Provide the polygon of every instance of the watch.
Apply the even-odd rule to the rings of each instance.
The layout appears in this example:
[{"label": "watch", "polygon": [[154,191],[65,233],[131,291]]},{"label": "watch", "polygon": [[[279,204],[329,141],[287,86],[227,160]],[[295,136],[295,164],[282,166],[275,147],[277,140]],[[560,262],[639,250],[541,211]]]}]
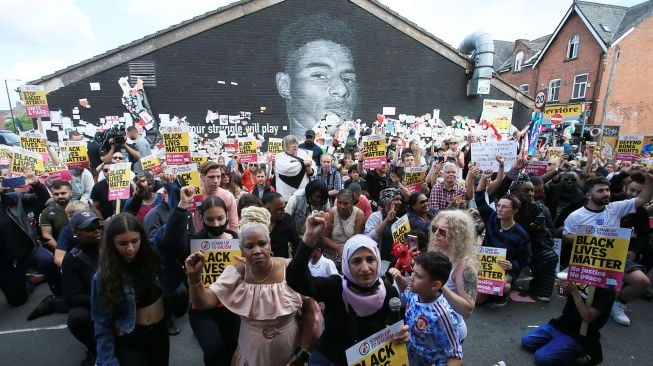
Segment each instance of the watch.
[{"label": "watch", "polygon": [[307,351],[300,346],[299,346],[295,349],[294,354],[297,358],[299,360],[304,363],[308,362],[309,359],[311,355],[311,353]]}]

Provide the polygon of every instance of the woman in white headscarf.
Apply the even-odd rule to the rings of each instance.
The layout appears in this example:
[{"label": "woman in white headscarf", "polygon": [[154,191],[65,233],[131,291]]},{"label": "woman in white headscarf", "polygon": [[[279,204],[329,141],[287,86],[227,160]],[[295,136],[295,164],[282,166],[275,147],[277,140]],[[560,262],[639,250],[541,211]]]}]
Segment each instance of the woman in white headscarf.
[{"label": "woman in white headscarf", "polygon": [[[329,277],[311,277],[308,266],[313,247],[324,229],[326,213],[317,213],[308,217],[303,241],[287,269],[287,282],[295,291],[325,303],[325,329],[311,357],[311,364],[346,365],[346,349],[394,322],[388,303],[391,298],[398,296],[397,289],[381,280],[381,257],[376,242],[365,235],[360,234],[352,236],[344,245],[342,260],[342,275],[333,275]],[[397,341],[408,341],[407,326],[397,336]]]},{"label": "woman in white headscarf", "polygon": [[312,158],[299,149],[299,140],[293,135],[288,135],[283,138],[282,143],[285,152],[276,154],[274,163],[276,180],[275,185],[276,191],[284,197],[290,197],[296,190],[305,188],[314,172],[314,163]]}]

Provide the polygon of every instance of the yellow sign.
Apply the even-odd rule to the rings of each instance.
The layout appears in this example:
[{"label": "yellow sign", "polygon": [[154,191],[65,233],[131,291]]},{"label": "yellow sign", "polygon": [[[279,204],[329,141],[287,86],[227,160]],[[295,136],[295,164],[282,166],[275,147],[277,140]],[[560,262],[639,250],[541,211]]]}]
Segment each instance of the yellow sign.
[{"label": "yellow sign", "polygon": [[47,139],[39,133],[31,133],[27,132],[25,133],[21,133],[20,138],[20,147],[28,150],[34,152],[41,154],[47,154]]},{"label": "yellow sign", "polygon": [[69,169],[80,169],[89,167],[90,163],[87,151],[87,146],[85,142],[79,141],[67,141],[62,144],[61,149],[62,154],[64,158],[65,162]]},{"label": "yellow sign", "polygon": [[154,175],[158,175],[162,173],[162,170],[160,162],[157,156],[147,156],[147,157],[143,157],[140,159],[141,165],[143,170],[147,170],[151,171]]},{"label": "yellow sign", "polygon": [[242,256],[238,239],[193,239],[191,242],[191,252],[202,251],[206,261],[201,274],[202,282],[205,288],[209,287],[212,283],[216,282],[218,278],[227,266],[231,265],[235,265],[240,261],[236,258]]},{"label": "yellow sign", "polygon": [[189,205],[187,209],[190,211],[195,211],[200,207],[203,199],[203,192],[200,174],[195,164],[186,164],[184,165],[168,166],[165,172],[169,174],[175,175],[181,186],[193,185],[196,189],[195,197]]},{"label": "yellow sign", "polygon": [[644,135],[624,135],[619,137],[616,148],[616,159],[619,160],[634,161],[638,159],[644,144]]},{"label": "yellow sign", "polygon": [[26,167],[32,170],[36,175],[40,175],[45,171],[45,167],[44,162],[40,154],[18,147],[14,147],[12,161],[10,171],[13,174],[22,174],[22,167]]},{"label": "yellow sign", "polygon": [[165,148],[166,162],[169,165],[182,165],[191,163],[191,153],[189,135],[188,131],[181,128],[170,128],[162,130],[162,134]]},{"label": "yellow sign", "polygon": [[268,141],[268,153],[276,154],[277,153],[283,152],[282,139],[278,138],[269,138]]},{"label": "yellow sign", "polygon": [[25,85],[20,88],[20,95],[25,105],[27,116],[31,118],[49,117],[50,115],[45,92],[44,87],[36,85]]},{"label": "yellow sign", "polygon": [[258,162],[257,149],[257,143],[255,139],[249,138],[238,139],[238,153],[240,157],[240,163],[246,164],[251,162],[255,163]]},{"label": "yellow sign", "polygon": [[560,114],[563,118],[568,117],[578,117],[582,114],[583,110],[583,106],[579,103],[579,104],[560,105],[554,106],[546,106],[543,112],[543,118],[551,118],[555,114]]},{"label": "yellow sign", "polygon": [[121,199],[128,199],[130,196],[130,181],[131,163],[121,163],[109,165],[109,172],[108,181],[109,191],[108,200],[113,201]]},{"label": "yellow sign", "polygon": [[406,167],[404,170],[404,176],[403,185],[406,186],[411,193],[417,192],[421,190],[422,185],[425,181],[426,173],[426,167]]},{"label": "yellow sign", "polygon": [[209,156],[205,154],[201,154],[197,153],[192,155],[192,163],[196,164],[198,168],[201,168],[203,164],[204,164],[209,161]]},{"label": "yellow sign", "polygon": [[13,148],[10,146],[4,145],[0,145],[0,166],[5,166],[11,164],[11,162],[13,155]]},{"label": "yellow sign", "polygon": [[375,333],[346,350],[346,357],[348,366],[366,366],[379,365],[405,366],[409,365],[407,348],[405,343],[401,344],[394,343],[393,340],[400,331],[404,324],[404,321],[399,321]]},{"label": "yellow sign", "polygon": [[409,220],[407,214],[400,218],[391,225],[391,231],[393,240],[393,244],[399,242],[406,244],[406,237],[407,233],[411,230]]},{"label": "yellow sign", "polygon": [[363,144],[364,158],[363,164],[363,168],[368,169],[378,168],[379,167],[387,162],[386,153],[386,140],[385,135],[379,135],[375,136],[364,136],[362,140]]},{"label": "yellow sign", "polygon": [[505,270],[498,264],[500,260],[506,260],[506,254],[507,250],[503,248],[485,247],[481,246],[476,248],[478,261],[480,266],[478,273],[477,288],[479,293],[502,296],[503,295],[504,285]]},{"label": "yellow sign", "polygon": [[614,286],[617,292],[621,289],[629,243],[631,236],[631,229],[596,226],[578,226],[572,250],[568,273],[569,281],[584,283],[591,286],[605,287]]}]

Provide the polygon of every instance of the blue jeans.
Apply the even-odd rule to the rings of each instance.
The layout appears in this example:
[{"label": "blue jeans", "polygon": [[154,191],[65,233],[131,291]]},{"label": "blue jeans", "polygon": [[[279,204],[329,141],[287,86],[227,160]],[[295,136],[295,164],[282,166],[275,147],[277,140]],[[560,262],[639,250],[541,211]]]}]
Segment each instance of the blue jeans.
[{"label": "blue jeans", "polygon": [[575,340],[571,337],[561,332],[548,323],[546,323],[522,336],[521,343],[524,348],[530,351],[535,351],[535,364],[539,366],[550,365],[573,365],[577,359],[585,354],[584,348]]}]

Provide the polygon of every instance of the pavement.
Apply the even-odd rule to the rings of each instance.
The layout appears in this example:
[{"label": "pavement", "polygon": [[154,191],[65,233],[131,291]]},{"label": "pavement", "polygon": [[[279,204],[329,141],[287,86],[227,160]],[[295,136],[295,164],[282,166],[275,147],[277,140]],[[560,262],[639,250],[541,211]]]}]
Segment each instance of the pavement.
[{"label": "pavement", "polygon": [[[25,320],[30,311],[50,292],[46,284],[40,284],[25,305],[13,309],[6,303],[4,296],[0,295],[0,365],[28,365],[32,366],[67,365],[79,365],[84,355],[85,348],[74,339],[66,327],[66,314],[53,314],[29,322]],[[485,306],[478,307],[467,321],[468,336],[464,343],[465,365],[493,365],[502,359],[508,366],[533,365],[533,356],[519,346],[522,334],[560,314],[565,300],[554,295],[549,303],[540,302],[528,303],[511,301],[504,308],[495,309]],[[642,300],[637,300],[629,304],[629,316],[633,324],[628,327],[620,326],[610,319],[601,331],[604,354],[603,365],[628,366],[653,365],[650,357],[651,331],[653,327],[653,303]],[[194,337],[186,316],[176,320],[182,334],[171,338],[170,365],[202,365],[202,352]]]}]

